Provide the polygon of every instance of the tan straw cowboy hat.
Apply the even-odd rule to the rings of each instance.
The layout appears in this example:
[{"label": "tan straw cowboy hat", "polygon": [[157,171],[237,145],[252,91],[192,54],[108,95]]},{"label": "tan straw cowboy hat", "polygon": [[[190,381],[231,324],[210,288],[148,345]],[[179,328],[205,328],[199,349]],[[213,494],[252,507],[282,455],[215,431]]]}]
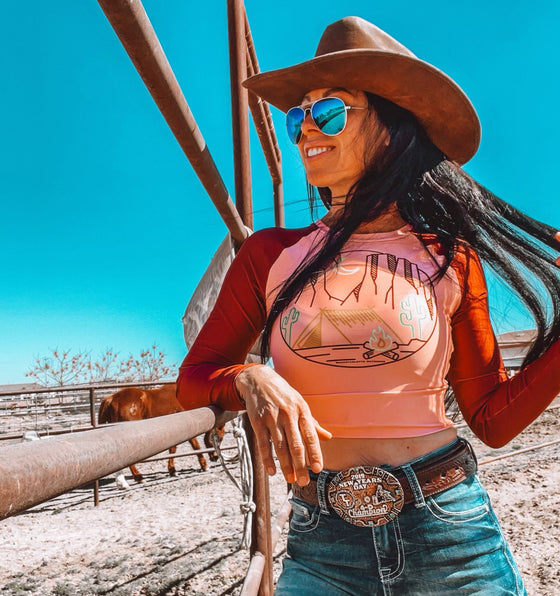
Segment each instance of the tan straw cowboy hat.
[{"label": "tan straw cowboy hat", "polygon": [[418,58],[404,46],[373,24],[359,17],[346,17],[328,26],[322,35],[314,58],[293,66],[258,74],[244,81],[244,86],[284,112],[300,103],[306,93],[314,89],[337,87],[364,90],[381,96],[408,110],[414,114],[436,146],[451,159],[463,165],[475,154],[480,142],[480,125],[476,112],[466,95],[453,80],[437,68]]}]

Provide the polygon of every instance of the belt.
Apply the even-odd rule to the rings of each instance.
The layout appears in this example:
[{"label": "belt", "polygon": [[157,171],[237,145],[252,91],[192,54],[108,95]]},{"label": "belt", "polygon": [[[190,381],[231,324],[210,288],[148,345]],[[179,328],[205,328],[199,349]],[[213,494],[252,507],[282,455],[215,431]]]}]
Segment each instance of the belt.
[{"label": "belt", "polygon": [[[465,439],[458,439],[452,448],[439,455],[435,454],[431,459],[409,464],[410,468],[414,473],[424,497],[428,497],[442,492],[459,484],[476,472],[477,468],[477,461],[471,446]],[[340,484],[333,491],[348,493],[348,498],[352,499],[352,482],[345,481],[341,482],[340,478],[344,479],[357,472],[366,471],[366,479],[361,482],[367,482],[368,472],[372,472],[383,478],[394,477],[400,486],[397,491],[401,506],[415,502],[414,492],[402,466],[388,469],[372,468],[357,468],[329,474],[325,486],[333,479]],[[318,493],[317,480],[311,480],[308,485],[302,487],[297,484],[292,484],[292,493],[294,497],[313,505],[320,505]],[[329,499],[331,507],[334,503],[331,499],[331,488],[329,488]],[[354,483],[359,482],[354,475],[352,479]],[[334,510],[340,515],[339,509],[335,505]],[[396,517],[397,512],[389,517]]]}]

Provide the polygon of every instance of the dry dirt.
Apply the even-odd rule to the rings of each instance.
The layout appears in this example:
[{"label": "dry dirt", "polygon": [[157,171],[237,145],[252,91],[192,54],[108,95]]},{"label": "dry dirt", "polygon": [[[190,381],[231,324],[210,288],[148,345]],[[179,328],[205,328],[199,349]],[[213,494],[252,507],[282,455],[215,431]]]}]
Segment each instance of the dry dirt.
[{"label": "dry dirt", "polygon": [[[142,464],[146,480],[126,491],[117,489],[112,478],[101,481],[99,507],[93,507],[91,488],[80,489],[38,506],[27,512],[0,522],[0,594],[8,596],[30,594],[58,596],[104,594],[117,596],[194,595],[214,595],[239,594],[248,563],[248,552],[239,548],[243,523],[239,508],[240,494],[216,462],[206,474],[199,472],[196,457],[177,460],[178,477],[168,478],[164,462]],[[525,581],[529,596],[557,596],[560,592],[560,444],[480,466],[480,475],[490,494]],[[560,409],[544,413],[536,423],[502,450],[493,451],[473,440],[479,460],[557,439],[560,428]],[[273,513],[277,512],[285,498],[286,486],[277,475],[271,483]],[[278,573],[285,546],[285,534],[275,551],[275,577]],[[470,438],[470,434],[463,428],[460,433]]]}]

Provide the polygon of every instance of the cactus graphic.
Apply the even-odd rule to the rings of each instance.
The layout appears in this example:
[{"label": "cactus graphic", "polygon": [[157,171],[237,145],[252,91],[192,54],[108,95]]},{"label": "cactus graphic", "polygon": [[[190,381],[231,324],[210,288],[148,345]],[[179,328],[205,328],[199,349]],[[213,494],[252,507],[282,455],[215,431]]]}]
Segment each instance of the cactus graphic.
[{"label": "cactus graphic", "polygon": [[299,318],[300,312],[294,307],[292,307],[287,315],[283,316],[281,320],[281,329],[282,335],[287,344],[291,347],[291,336],[292,328]]},{"label": "cactus graphic", "polygon": [[[428,312],[427,307],[423,300],[418,296],[409,295],[401,301],[400,305],[402,309],[399,318],[402,325],[411,329],[411,338],[422,340],[422,322],[428,318]],[[418,332],[416,336],[416,327]]]}]

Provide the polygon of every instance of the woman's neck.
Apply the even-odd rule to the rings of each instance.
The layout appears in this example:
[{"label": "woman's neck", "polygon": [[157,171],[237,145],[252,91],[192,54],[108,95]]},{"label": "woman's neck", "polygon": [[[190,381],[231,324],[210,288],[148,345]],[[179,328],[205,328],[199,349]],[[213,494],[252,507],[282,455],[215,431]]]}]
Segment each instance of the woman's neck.
[{"label": "woman's neck", "polygon": [[[390,232],[402,228],[406,223],[402,218],[397,208],[396,203],[392,203],[386,211],[374,220],[360,224],[356,230],[356,233],[363,233],[361,234],[380,232]],[[329,227],[333,225],[342,214],[344,206],[340,204],[334,204],[326,215],[322,218],[322,222]]]}]

